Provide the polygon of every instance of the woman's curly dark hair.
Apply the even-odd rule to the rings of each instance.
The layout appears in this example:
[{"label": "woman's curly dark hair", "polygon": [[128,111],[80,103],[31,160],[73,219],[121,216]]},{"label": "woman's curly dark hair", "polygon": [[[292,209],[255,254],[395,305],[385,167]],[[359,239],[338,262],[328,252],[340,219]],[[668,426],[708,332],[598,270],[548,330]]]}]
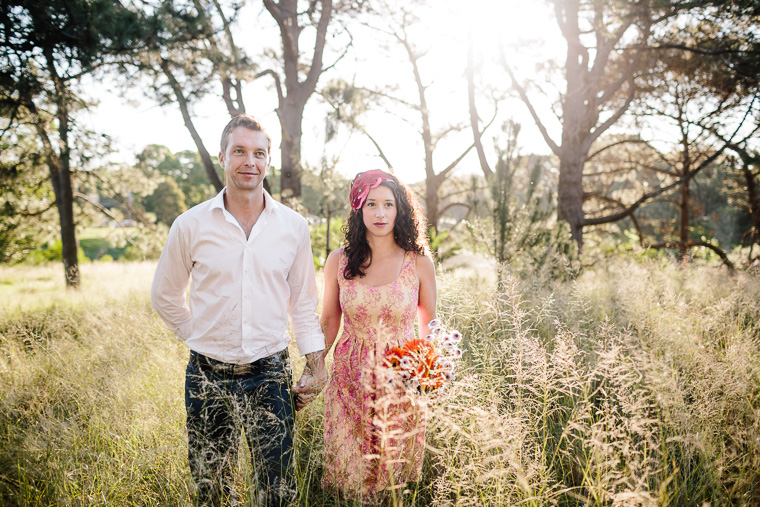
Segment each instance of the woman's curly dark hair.
[{"label": "woman's curly dark hair", "polygon": [[[397,212],[394,228],[394,238],[396,243],[406,251],[414,251],[422,255],[430,255],[429,243],[426,231],[426,219],[411,189],[393,175],[388,173],[394,181],[383,181],[380,186],[386,186],[392,190],[396,202]],[[354,210],[352,207],[348,219],[343,226],[344,239],[343,252],[347,259],[347,263],[343,275],[346,280],[364,277],[372,261],[372,252],[366,237],[367,230],[364,224],[362,208]]]}]

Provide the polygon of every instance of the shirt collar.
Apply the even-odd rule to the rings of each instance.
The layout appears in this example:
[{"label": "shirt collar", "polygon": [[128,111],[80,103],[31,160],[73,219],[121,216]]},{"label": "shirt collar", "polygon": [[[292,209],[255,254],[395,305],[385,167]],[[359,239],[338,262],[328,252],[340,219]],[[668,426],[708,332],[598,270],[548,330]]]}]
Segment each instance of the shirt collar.
[{"label": "shirt collar", "polygon": [[[226,190],[226,185],[216,196],[211,199],[210,209],[220,209],[225,210],[224,203],[224,194]],[[263,213],[268,214],[276,211],[276,202],[265,189],[263,192],[265,203]]]}]

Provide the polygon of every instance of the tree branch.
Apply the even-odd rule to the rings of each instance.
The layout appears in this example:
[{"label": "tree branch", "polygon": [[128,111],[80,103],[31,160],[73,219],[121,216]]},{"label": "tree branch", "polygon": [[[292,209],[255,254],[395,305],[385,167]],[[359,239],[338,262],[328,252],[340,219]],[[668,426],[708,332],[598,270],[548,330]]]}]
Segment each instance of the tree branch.
[{"label": "tree branch", "polygon": [[115,215],[109,210],[101,204],[93,201],[84,194],[80,192],[75,191],[73,196],[84,201],[92,206],[105,215],[117,222],[120,222],[120,218]]},{"label": "tree branch", "polygon": [[700,171],[720,156],[727,147],[727,145],[725,145],[693,169],[669,185],[665,186],[642,195],[642,197],[627,208],[618,213],[604,217],[592,218],[587,218],[583,220],[582,226],[589,226],[615,222],[628,216],[641,206],[644,202],[669,190],[694,177]]},{"label": "tree branch", "polygon": [[441,181],[447,177],[448,173],[450,173],[469,152],[475,145],[473,143],[456,159],[450,164],[445,169],[435,176],[438,181]]},{"label": "tree branch", "polygon": [[508,64],[504,55],[503,50],[500,50],[500,55],[502,64],[512,80],[512,85],[518,92],[522,101],[527,107],[532,117],[545,141],[556,156],[561,156],[561,148],[550,137],[546,128],[537,113],[526,93],[524,88],[518,83],[511,68]]},{"label": "tree branch", "polygon": [[635,88],[631,82],[629,93],[624,104],[618,108],[618,109],[615,113],[592,132],[584,143],[585,150],[588,150],[593,143],[599,136],[616,122],[628,109],[635,95]]},{"label": "tree branch", "polygon": [[332,14],[332,0],[321,0],[322,8],[319,21],[316,28],[317,34],[311,64],[304,83],[309,96],[316,87],[317,82],[320,76],[323,71],[322,64],[323,53],[326,39],[326,33]]},{"label": "tree branch", "polygon": [[377,141],[363,127],[359,127],[362,132],[366,135],[373,144],[377,150],[379,155],[383,160],[386,164],[389,169],[393,167],[391,163],[385,154]]},{"label": "tree branch", "polygon": [[646,141],[641,139],[626,139],[624,140],[620,140],[605,146],[601,148],[594,152],[586,158],[586,163],[592,159],[599,154],[610,148],[623,144],[644,144],[648,146],[650,144]]},{"label": "tree branch", "polygon": [[279,74],[269,68],[253,76],[252,81],[256,81],[255,80],[266,75],[271,75],[275,81],[275,85],[278,97],[278,103],[282,103],[284,101],[284,97]]},{"label": "tree branch", "polygon": [[439,217],[441,216],[449,209],[456,206],[462,206],[471,209],[471,207],[469,204],[460,202],[450,202],[452,203],[448,203],[440,209],[438,213]]},{"label": "tree branch", "polygon": [[185,125],[189,132],[197,148],[204,165],[208,177],[210,182],[217,191],[221,191],[224,186],[216,172],[212,159],[195,127],[191,116],[189,112],[189,106],[185,96],[179,83],[176,79],[173,73],[168,60],[162,58],[160,64],[162,70],[166,76],[179,104]]},{"label": "tree branch", "polygon": [[728,258],[724,250],[708,242],[702,241],[689,241],[684,244],[677,242],[667,242],[651,245],[645,245],[645,248],[650,248],[658,250],[668,248],[672,248],[676,249],[684,246],[687,248],[692,248],[698,246],[706,247],[716,253],[732,274],[735,272],[735,267],[731,261]]}]

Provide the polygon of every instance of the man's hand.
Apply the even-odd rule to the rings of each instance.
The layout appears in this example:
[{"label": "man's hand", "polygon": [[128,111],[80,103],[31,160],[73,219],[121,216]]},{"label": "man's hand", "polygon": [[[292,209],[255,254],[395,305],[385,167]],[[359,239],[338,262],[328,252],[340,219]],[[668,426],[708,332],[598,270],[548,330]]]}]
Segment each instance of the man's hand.
[{"label": "man's hand", "polygon": [[301,377],[292,391],[297,394],[296,399],[296,410],[300,410],[313,400],[322,390],[325,386],[328,380],[328,376],[325,364],[323,351],[318,351],[306,355],[306,363]]}]

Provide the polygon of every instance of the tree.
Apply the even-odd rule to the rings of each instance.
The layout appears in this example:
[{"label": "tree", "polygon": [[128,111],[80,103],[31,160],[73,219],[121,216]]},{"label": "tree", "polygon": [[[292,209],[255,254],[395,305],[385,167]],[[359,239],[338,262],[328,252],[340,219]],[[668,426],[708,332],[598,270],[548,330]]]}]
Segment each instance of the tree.
[{"label": "tree", "polygon": [[[305,170],[303,175],[304,189],[302,204],[310,213],[319,217],[324,221],[324,237],[322,235],[321,224],[313,231],[312,246],[318,258],[324,263],[332,250],[336,248],[339,244],[342,233],[337,223],[342,223],[348,204],[347,197],[350,191],[350,181],[339,175],[335,169],[337,158],[329,159],[324,153],[319,171]],[[316,249],[324,247],[322,253]]]},{"label": "tree", "polygon": [[[714,94],[692,77],[704,72],[703,61],[687,55],[678,65],[671,59],[668,69],[662,73],[663,81],[657,88],[659,101],[650,95],[646,105],[649,115],[671,122],[676,129],[679,149],[671,153],[659,152],[662,163],[659,173],[677,182],[679,219],[678,241],[666,242],[656,247],[678,247],[680,261],[685,263],[690,247],[703,246],[714,250],[729,268],[733,268],[724,251],[714,245],[690,237],[690,224],[692,204],[692,188],[695,176],[704,169],[721,162],[728,144],[735,141],[742,142],[755,133],[758,128],[750,128],[743,139],[735,139],[736,135],[742,128],[746,119],[753,112],[755,100],[731,93]],[[746,114],[739,116],[740,120],[731,122],[741,108],[747,108]]]},{"label": "tree", "polygon": [[188,209],[185,203],[185,195],[173,178],[164,178],[153,193],[145,198],[144,203],[146,211],[154,213],[157,221],[171,227],[174,220],[182,213]]},{"label": "tree", "polygon": [[[649,141],[639,136],[623,136],[602,147],[587,157],[587,162],[594,160],[594,165],[617,145],[634,144],[641,146],[637,153],[627,149],[627,160],[612,160],[612,170],[594,170],[583,173],[597,188],[584,194],[584,200],[615,204],[621,210],[605,216],[603,209],[592,210],[592,216],[584,219],[584,225],[597,225],[631,217],[644,244],[642,232],[633,214],[644,202],[674,190],[678,191],[679,228],[676,241],[664,237],[662,242],[649,246],[657,248],[678,248],[680,260],[685,261],[689,248],[703,246],[716,252],[728,267],[732,267],[724,251],[714,244],[691,236],[692,187],[698,174],[706,168],[721,168],[726,150],[733,144],[743,144],[758,130],[751,120],[759,114],[756,106],[758,81],[726,67],[726,60],[721,56],[696,51],[705,32],[717,29],[712,23],[691,28],[671,27],[674,38],[667,32],[659,37],[672,43],[658,46],[646,87],[632,107],[632,115],[639,124],[657,125],[657,136]],[[599,182],[622,182],[622,188],[626,187],[626,171],[620,171],[632,161],[636,173],[641,175],[640,168],[656,176],[643,176],[655,184],[642,197],[629,204],[599,189]]]},{"label": "tree", "polygon": [[[278,26],[282,51],[271,68],[261,70],[259,63],[272,53],[261,44],[264,58],[250,58],[236,41],[233,29],[242,3],[235,0],[229,2],[194,0],[190,6],[180,2],[161,2],[149,8],[158,11],[167,27],[166,36],[158,34],[150,40],[151,50],[137,63],[140,71],[149,76],[154,94],[161,104],[177,102],[185,124],[192,137],[211,183],[219,191],[223,186],[212,159],[195,126],[192,107],[198,99],[212,93],[220,93],[229,114],[233,116],[246,112],[243,91],[245,83],[267,76],[273,77],[278,100],[277,112],[282,132],[280,179],[280,192],[287,197],[301,197],[301,143],[303,114],[307,102],[314,92],[320,75],[328,68],[323,62],[328,30],[335,11],[333,0],[318,0],[306,2],[295,0],[264,0],[264,6]],[[306,62],[301,48],[302,35],[314,28],[314,48]],[[348,12],[357,7],[345,0],[338,7]]]},{"label": "tree", "polygon": [[[301,145],[303,116],[306,103],[315,91],[319,78],[326,68],[323,61],[327,33],[333,14],[333,0],[314,0],[307,2],[307,8],[299,7],[300,2],[296,0],[264,0],[264,6],[276,22],[280,32],[281,46],[281,73],[273,69],[267,69],[258,73],[257,77],[268,75],[274,79],[278,100],[277,114],[280,121],[282,139],[281,143],[280,192],[287,197],[300,197],[302,192],[301,185],[302,164],[301,159]],[[301,36],[307,26],[313,27],[315,31],[313,50],[307,64],[302,61]]]},{"label": "tree", "polygon": [[[515,88],[528,109],[547,144],[560,159],[560,177],[558,201],[558,218],[570,224],[573,238],[581,245],[583,227],[604,222],[598,217],[588,221],[584,216],[583,167],[595,142],[627,112],[641,87],[645,87],[653,64],[660,57],[657,53],[662,49],[673,48],[698,54],[724,57],[735,65],[735,71],[751,81],[757,79],[757,45],[753,39],[754,30],[741,20],[748,12],[757,13],[755,2],[732,2],[718,1],[652,3],[621,0],[606,2],[579,0],[551,0],[560,30],[567,43],[566,57],[562,72],[566,87],[557,101],[558,117],[562,133],[559,143],[550,136],[547,122],[538,113],[528,85],[518,80],[506,57],[502,56],[502,62]],[[721,28],[712,33],[715,37],[697,38],[691,41],[674,43],[672,37],[695,19]],[[726,49],[725,43],[737,40],[726,27],[738,22],[743,28],[743,47]],[[542,88],[535,82],[530,82],[531,87]]]},{"label": "tree", "polygon": [[0,203],[0,263],[13,262],[23,260],[29,252],[48,242],[55,227],[55,199],[44,162],[33,139],[17,134],[13,140],[0,140]]},{"label": "tree", "polygon": [[33,130],[37,137],[40,152],[48,169],[59,217],[62,254],[67,287],[77,287],[80,279],[78,267],[75,225],[72,157],[73,145],[78,132],[74,117],[76,111],[86,105],[76,94],[76,87],[83,76],[91,73],[111,56],[133,50],[146,28],[139,16],[112,0],[54,0],[47,2],[25,1],[4,3],[0,9],[0,24],[2,31],[0,42],[0,103],[7,121],[3,136],[16,129]]},{"label": "tree", "polygon": [[[199,153],[192,151],[183,151],[173,154],[167,147],[160,145],[148,145],[138,156],[138,167],[149,177],[162,176],[170,178],[176,182],[183,194],[187,207],[191,207],[213,197],[215,190],[209,183],[205,169]],[[214,163],[215,171],[219,171],[218,164]]]},{"label": "tree", "polygon": [[[595,2],[579,0],[552,0],[557,24],[567,44],[563,75],[565,83],[565,91],[558,100],[561,139],[557,142],[550,136],[547,122],[539,116],[527,86],[518,80],[506,57],[502,52],[502,62],[520,97],[527,107],[548,146],[559,159],[558,219],[569,222],[573,239],[581,246],[584,221],[583,202],[583,167],[593,143],[626,112],[636,93],[635,77],[641,73],[642,49],[649,40],[653,13],[644,4],[617,0],[610,2]],[[533,87],[542,88],[534,82]]]},{"label": "tree", "polygon": [[411,71],[403,81],[413,89],[414,100],[406,100],[384,90],[358,87],[343,81],[333,81],[324,95],[333,108],[333,114],[345,125],[366,135],[388,167],[392,167],[391,161],[377,140],[361,122],[360,116],[365,110],[363,102],[373,101],[377,104],[383,100],[391,102],[395,107],[412,111],[415,117],[414,123],[419,129],[425,172],[425,183],[424,198],[426,214],[431,235],[435,237],[439,232],[439,222],[444,213],[455,206],[470,207],[464,200],[454,199],[455,194],[441,195],[441,187],[473,147],[470,143],[441,170],[434,155],[438,144],[450,134],[464,129],[463,125],[448,125],[436,132],[431,118],[432,114],[428,101],[428,89],[430,85],[422,73],[421,62],[431,48],[421,48],[412,33],[421,26],[421,21],[414,9],[420,6],[418,2],[400,4],[378,0],[372,8],[374,15],[382,15],[382,25],[366,25],[388,38],[390,45],[399,50]]},{"label": "tree", "polygon": [[748,266],[760,258],[760,254],[754,256],[754,244],[760,245],[760,153],[750,147],[748,142],[740,144],[730,143],[728,149],[735,155],[728,158],[727,162],[730,166],[731,173],[735,181],[734,185],[728,189],[729,198],[733,201],[734,205],[745,212],[749,223],[748,228],[742,233],[741,245],[749,245],[747,260]]},{"label": "tree", "polygon": [[196,101],[219,90],[230,117],[246,112],[242,91],[243,80],[249,75],[252,66],[247,56],[237,45],[231,28],[240,7],[237,2],[223,4],[219,1],[194,0],[191,4],[173,1],[159,2],[155,5],[147,4],[145,8],[153,13],[165,29],[150,36],[146,41],[146,49],[122,68],[131,83],[133,69],[146,78],[147,89],[158,101],[160,105],[176,103],[180,110],[185,126],[194,142],[208,181],[218,193],[224,186],[215,159],[206,147],[195,125],[193,107]]}]

